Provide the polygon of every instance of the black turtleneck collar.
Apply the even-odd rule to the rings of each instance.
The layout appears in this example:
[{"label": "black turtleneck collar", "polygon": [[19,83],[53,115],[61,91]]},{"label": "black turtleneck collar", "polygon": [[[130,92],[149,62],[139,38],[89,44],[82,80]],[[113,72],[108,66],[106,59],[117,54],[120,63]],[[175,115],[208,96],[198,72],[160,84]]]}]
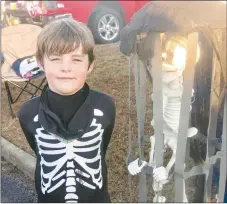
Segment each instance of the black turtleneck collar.
[{"label": "black turtleneck collar", "polygon": [[[69,139],[81,136],[84,132],[88,123],[89,125],[89,116],[84,115],[80,109],[86,109],[89,105],[89,95],[90,91],[89,87],[87,83],[86,82],[82,88],[79,91],[72,95],[64,96],[65,95],[60,95],[52,91],[47,87],[45,87],[41,95],[41,103],[39,111],[39,115],[40,121],[43,127],[49,132],[65,138],[65,139]],[[78,121],[77,124],[73,123],[72,120]],[[86,117],[87,119],[83,120],[82,118]]]},{"label": "black turtleneck collar", "polygon": [[47,98],[48,108],[59,117],[64,127],[67,129],[69,127],[67,127],[70,121],[74,115],[85,101],[88,94],[88,90],[86,85],[84,85],[81,89],[74,94],[65,96],[66,95],[60,95],[48,89],[47,90],[45,94],[47,94]]}]

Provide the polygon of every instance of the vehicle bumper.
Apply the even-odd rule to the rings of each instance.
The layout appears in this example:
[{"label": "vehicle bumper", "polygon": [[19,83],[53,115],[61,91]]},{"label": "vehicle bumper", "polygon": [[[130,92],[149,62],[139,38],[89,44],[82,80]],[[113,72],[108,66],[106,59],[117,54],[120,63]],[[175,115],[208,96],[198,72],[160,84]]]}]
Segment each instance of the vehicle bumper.
[{"label": "vehicle bumper", "polygon": [[72,18],[72,14],[68,13],[66,14],[57,14],[49,16],[47,16],[48,20],[52,21],[53,20],[61,19],[66,18]]}]

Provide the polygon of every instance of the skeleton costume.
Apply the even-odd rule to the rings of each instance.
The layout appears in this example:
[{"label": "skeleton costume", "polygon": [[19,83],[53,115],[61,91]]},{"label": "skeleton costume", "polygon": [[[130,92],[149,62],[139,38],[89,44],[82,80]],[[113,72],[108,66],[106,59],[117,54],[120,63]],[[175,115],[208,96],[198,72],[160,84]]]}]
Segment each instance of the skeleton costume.
[{"label": "skeleton costume", "polygon": [[105,161],[105,155],[112,133],[115,121],[115,105],[113,99],[107,95],[93,90],[85,83],[84,87],[74,95],[68,96],[62,96],[55,93],[46,87],[40,96],[32,99],[24,104],[20,110],[18,115],[21,127],[25,135],[30,146],[37,156],[35,175],[35,183],[38,196],[38,202],[46,203],[83,202],[111,202],[107,190],[107,167]]}]

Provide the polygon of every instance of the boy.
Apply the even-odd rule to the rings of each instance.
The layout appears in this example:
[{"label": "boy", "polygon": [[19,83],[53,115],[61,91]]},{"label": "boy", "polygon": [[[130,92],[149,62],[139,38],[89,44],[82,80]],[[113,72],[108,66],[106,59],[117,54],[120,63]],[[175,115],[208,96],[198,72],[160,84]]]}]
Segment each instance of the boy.
[{"label": "boy", "polygon": [[43,28],[38,38],[36,55],[37,61],[45,73],[48,84],[42,92],[41,96],[31,99],[22,106],[19,112],[19,120],[22,129],[30,146],[36,154],[37,158],[35,176],[35,183],[38,196],[38,202],[46,203],[82,202],[111,202],[107,190],[107,167],[105,161],[105,155],[115,123],[115,105],[112,98],[102,93],[92,90],[85,81],[88,73],[91,73],[94,65],[94,39],[89,29],[83,24],[71,19],[60,19],[52,22]]}]

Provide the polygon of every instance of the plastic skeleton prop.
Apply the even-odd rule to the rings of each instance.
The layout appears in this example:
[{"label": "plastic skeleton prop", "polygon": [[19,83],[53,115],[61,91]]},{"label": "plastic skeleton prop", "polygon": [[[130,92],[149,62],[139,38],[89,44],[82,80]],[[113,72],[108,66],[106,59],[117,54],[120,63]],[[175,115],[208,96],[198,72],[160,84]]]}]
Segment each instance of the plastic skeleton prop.
[{"label": "plastic skeleton prop", "polygon": [[[139,165],[139,158],[135,160],[128,165],[128,170],[131,175],[135,175],[141,172],[141,171],[145,166],[149,166],[153,167],[153,188],[155,192],[162,190],[162,185],[168,182],[169,173],[175,162],[177,146],[177,139],[178,135],[180,114],[182,93],[183,93],[183,73],[185,66],[184,62],[182,60],[186,59],[186,51],[179,46],[177,46],[174,52],[173,65],[163,63],[163,100],[163,118],[164,122],[163,127],[164,140],[164,144],[165,150],[168,146],[172,151],[172,156],[169,161],[166,167],[162,166],[158,168],[155,168],[154,156],[155,142],[155,135],[150,137],[151,147],[149,157],[149,162],[143,161],[141,165]],[[192,137],[196,135],[198,131],[197,129],[192,127],[188,131],[188,137]],[[152,202],[165,202],[165,196],[157,196],[157,193]],[[188,202],[185,190],[185,184],[184,189],[183,198],[184,202]],[[177,56],[181,55],[181,62]],[[154,127],[154,123],[152,119],[151,124]]]},{"label": "plastic skeleton prop", "polygon": [[[81,139],[75,140],[71,142],[66,143],[56,139],[56,135],[46,134],[43,133],[44,129],[43,127],[36,129],[36,138],[41,158],[41,165],[52,170],[45,174],[43,168],[41,168],[41,188],[43,194],[50,193],[54,191],[62,185],[66,185],[66,189],[65,202],[77,202],[78,198],[76,192],[76,188],[77,182],[84,186],[91,189],[102,188],[103,183],[101,167],[101,157],[100,152],[103,130],[101,124],[97,124],[95,119],[93,119],[91,126],[95,127],[95,129],[91,131],[84,134]],[[97,154],[90,158],[85,158],[80,156],[80,152],[89,152],[97,150]],[[42,156],[44,154],[53,156],[53,161],[45,161]],[[76,162],[81,166],[84,171],[78,170],[80,169],[75,169],[74,162]],[[89,164],[96,163],[94,162],[98,162],[98,165],[96,169],[89,167]],[[102,115],[103,113],[99,110],[95,109],[94,111],[95,115]],[[92,183],[89,183],[83,180],[83,178],[91,178]],[[67,170],[61,171],[60,169],[65,165],[67,166]],[[34,118],[34,122],[38,122],[38,115]],[[61,178],[66,174],[66,179]],[[52,140],[52,143],[49,143],[48,140]],[[58,181],[54,186],[53,183],[57,181]],[[91,136],[94,139],[90,139]]]}]

